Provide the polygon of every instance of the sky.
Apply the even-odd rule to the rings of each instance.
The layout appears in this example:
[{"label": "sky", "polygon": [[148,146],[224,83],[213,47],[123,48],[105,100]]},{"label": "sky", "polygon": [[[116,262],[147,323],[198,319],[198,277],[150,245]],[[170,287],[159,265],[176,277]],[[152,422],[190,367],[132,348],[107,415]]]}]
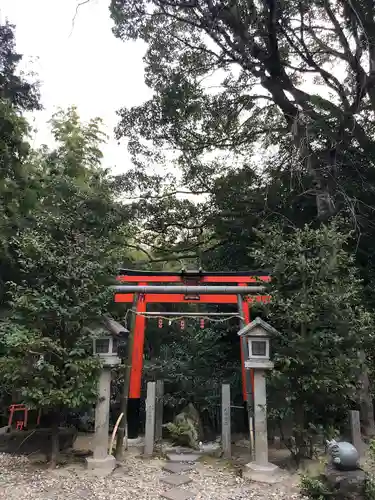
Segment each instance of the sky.
[{"label": "sky", "polygon": [[98,116],[104,120],[105,133],[109,135],[108,142],[103,149],[104,157],[103,166],[112,168],[114,174],[124,173],[131,165],[125,142],[118,144],[114,137],[114,128],[119,120],[115,112],[123,106],[138,105],[151,96],[151,92],[144,83],[144,67],[142,59],[146,47],[140,42],[124,42],[116,38],[111,32],[112,24],[108,8],[110,0],[93,0],[80,7],[72,29],[72,24],[78,0],[0,0],[0,22],[7,20],[16,25],[16,36],[17,50],[24,55],[23,69],[31,70],[36,73],[41,84],[41,93],[44,110],[33,114],[30,118],[33,126],[37,129],[33,145],[53,144],[47,122],[58,107],[66,108],[71,105],[76,105],[81,116],[85,121]]}]

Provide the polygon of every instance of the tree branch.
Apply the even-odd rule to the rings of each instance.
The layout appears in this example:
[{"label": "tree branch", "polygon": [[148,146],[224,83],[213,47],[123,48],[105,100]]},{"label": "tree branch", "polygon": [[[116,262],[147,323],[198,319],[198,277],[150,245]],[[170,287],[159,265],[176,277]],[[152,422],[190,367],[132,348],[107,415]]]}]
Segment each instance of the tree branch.
[{"label": "tree branch", "polygon": [[84,5],[89,3],[92,0],[81,0],[76,6],[75,12],[73,17],[72,20],[71,33],[70,31],[69,38],[72,34],[74,29],[75,23],[78,13],[79,9]]}]

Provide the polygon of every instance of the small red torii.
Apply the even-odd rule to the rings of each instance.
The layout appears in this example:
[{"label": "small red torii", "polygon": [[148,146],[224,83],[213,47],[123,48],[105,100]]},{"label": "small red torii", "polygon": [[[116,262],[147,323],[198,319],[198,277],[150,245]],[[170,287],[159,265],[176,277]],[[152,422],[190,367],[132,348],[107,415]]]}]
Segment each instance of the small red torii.
[{"label": "small red torii", "polygon": [[[17,412],[23,412],[23,420],[16,420],[16,430],[22,430],[27,428],[28,421],[29,411],[28,407],[24,404],[12,404],[9,408],[8,428],[11,429],[13,421],[14,413]],[[41,414],[41,410],[38,410],[37,420],[36,425],[39,426],[40,422]]]}]

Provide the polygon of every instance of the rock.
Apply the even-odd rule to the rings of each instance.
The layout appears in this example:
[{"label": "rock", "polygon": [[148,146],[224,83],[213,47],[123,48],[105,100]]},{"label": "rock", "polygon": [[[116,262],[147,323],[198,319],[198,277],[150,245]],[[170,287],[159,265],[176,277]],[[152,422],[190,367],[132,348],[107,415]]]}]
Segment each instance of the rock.
[{"label": "rock", "polygon": [[200,416],[193,404],[189,403],[175,418],[173,422],[165,425],[174,441],[178,444],[184,446],[188,446],[195,450],[199,450],[199,444],[203,438],[203,428]]},{"label": "rock", "polygon": [[335,492],[333,497],[342,500],[363,500],[364,498],[366,476],[364,471],[360,469],[347,471],[339,470],[332,465],[328,465],[325,470],[322,476],[329,489]]}]

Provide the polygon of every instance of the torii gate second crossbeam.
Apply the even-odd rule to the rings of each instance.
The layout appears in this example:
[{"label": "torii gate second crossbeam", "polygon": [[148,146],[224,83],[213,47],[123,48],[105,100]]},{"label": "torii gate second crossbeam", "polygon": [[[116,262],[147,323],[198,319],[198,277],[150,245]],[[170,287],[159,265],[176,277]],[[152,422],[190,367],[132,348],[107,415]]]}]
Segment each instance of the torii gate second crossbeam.
[{"label": "torii gate second crossbeam", "polygon": [[[270,275],[263,271],[226,272],[182,271],[178,272],[148,271],[121,269],[116,279],[119,285],[115,287],[115,302],[120,303],[133,303],[135,289],[133,285],[137,286],[138,299],[136,306],[137,316],[135,322],[134,342],[133,346],[129,396],[130,403],[129,408],[134,417],[139,414],[146,319],[143,314],[147,312],[147,304],[151,303],[222,304],[239,304],[238,297],[245,296],[240,302],[241,311],[239,311],[245,324],[250,323],[250,304],[254,302],[269,302],[270,296],[261,293],[265,284],[271,280]],[[248,385],[244,364],[245,352],[241,343],[241,352],[242,382],[244,403],[247,399]],[[129,437],[134,437],[138,436],[138,431],[132,428],[131,422],[137,422],[139,418],[131,418],[129,413]],[[253,293],[257,295],[247,295]]]}]

